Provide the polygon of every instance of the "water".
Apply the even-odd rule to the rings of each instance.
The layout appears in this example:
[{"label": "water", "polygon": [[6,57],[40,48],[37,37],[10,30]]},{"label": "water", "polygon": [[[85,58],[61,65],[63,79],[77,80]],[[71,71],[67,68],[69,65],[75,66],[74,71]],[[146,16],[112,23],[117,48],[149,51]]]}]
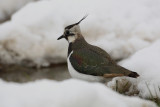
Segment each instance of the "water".
[{"label": "water", "polygon": [[9,65],[3,66],[5,65],[1,66],[0,67],[0,78],[6,81],[20,82],[21,83],[26,82],[33,81],[41,79],[48,79],[60,81],[71,78],[67,68],[66,64],[64,65],[51,67],[47,68],[43,68],[39,69],[26,67],[22,66],[14,65],[7,66]]}]

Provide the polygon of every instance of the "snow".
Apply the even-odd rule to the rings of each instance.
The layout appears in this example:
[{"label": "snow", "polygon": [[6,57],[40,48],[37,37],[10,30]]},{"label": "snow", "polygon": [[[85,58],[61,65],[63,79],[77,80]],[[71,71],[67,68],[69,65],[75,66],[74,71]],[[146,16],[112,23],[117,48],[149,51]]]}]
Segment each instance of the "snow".
[{"label": "snow", "polygon": [[158,40],[150,46],[143,49],[135,53],[134,55],[127,59],[121,62],[124,67],[125,65],[125,67],[134,71],[137,71],[141,76],[142,74],[141,78],[147,80],[156,81],[160,83],[160,80],[158,75],[160,75],[160,68],[159,64],[160,60],[160,40]]},{"label": "snow", "polygon": [[[125,60],[120,62],[120,66],[121,65],[133,71],[137,71],[140,76],[137,80],[132,79],[131,81],[130,78],[116,78],[114,79],[110,82],[108,84],[109,87],[114,88],[116,87],[116,80],[120,81],[123,80],[123,84],[125,84],[127,80],[131,82],[132,86],[136,87],[139,92],[139,96],[143,97],[144,98],[152,98],[152,95],[155,99],[156,97],[160,98],[160,90],[159,92],[160,84],[160,77],[159,79],[160,71],[160,64],[159,66],[160,58],[160,40],[156,40],[152,45],[141,50],[137,52],[129,58]],[[133,92],[135,90],[132,88],[130,88],[129,92]],[[123,88],[122,86],[121,88]],[[151,94],[150,92],[151,90]]]},{"label": "snow", "polygon": [[0,22],[2,22],[8,19],[8,17],[9,19],[11,15],[22,7],[26,4],[32,1],[37,1],[35,0],[0,0]]},{"label": "snow", "polygon": [[99,46],[107,51],[113,58],[117,60],[121,59],[126,58],[141,49],[148,46],[153,43],[156,39],[160,37],[160,12],[160,0],[118,0],[120,1],[114,0],[102,0],[100,3],[99,0],[66,0],[44,0],[39,2],[30,3],[25,6],[13,15],[10,21],[0,25],[0,50],[1,52],[0,57],[2,62],[9,63],[23,63],[32,65],[43,66],[47,66],[52,63],[66,62],[67,50],[68,43],[65,40],[57,41],[57,39],[63,32],[64,27],[70,24],[72,24],[80,20],[84,15],[88,13],[89,15],[81,24],[82,33],[85,37],[89,43]]},{"label": "snow", "polygon": [[138,84],[138,89],[139,89],[141,93],[140,93],[142,97],[147,97],[151,96],[148,89],[146,85],[149,87],[154,97],[156,97],[156,91],[158,96],[160,99],[160,91],[158,91],[158,87],[160,87],[160,77],[159,79],[160,71],[160,64],[159,66],[160,58],[160,40],[157,40],[155,43],[148,47],[135,53],[132,57],[122,62],[124,66],[139,73],[141,75],[140,82]]},{"label": "snow", "polygon": [[[140,77],[136,79],[125,77],[116,77],[106,85],[110,88],[98,83],[90,83],[78,80],[68,80],[60,82],[44,80],[22,84],[5,82],[0,79],[0,107],[64,107],[76,107],[80,106],[87,107],[91,106],[94,107],[102,107],[106,106],[113,107],[156,107],[156,105],[152,102],[147,101],[134,97],[123,96],[113,91],[109,88],[116,89],[116,80],[119,83],[118,88],[123,89],[125,84],[129,83],[128,89],[124,94],[131,95],[138,94],[138,96],[145,98],[160,97],[159,85],[160,81],[159,77],[160,73],[160,67],[159,65],[160,59],[160,0],[111,0],[66,0],[42,0],[37,2],[27,3],[34,0],[9,0],[0,0],[0,21],[2,21],[12,14],[11,20],[7,21],[0,25],[0,58],[1,62],[9,64],[21,64],[33,66],[33,65],[40,66],[49,66],[50,63],[55,63],[66,62],[67,51],[68,43],[64,40],[57,41],[57,39],[63,32],[64,27],[70,24],[72,24],[80,20],[87,13],[90,15],[80,24],[82,33],[88,42],[104,49],[116,60],[123,59],[119,64],[140,74]],[[21,8],[21,9],[14,14],[12,13]]]},{"label": "snow", "polygon": [[8,83],[1,80],[0,81],[0,87],[1,85],[0,92],[0,106],[3,107],[107,107],[105,106],[112,107],[145,107],[156,107],[156,105],[152,102],[140,99],[141,98],[123,96],[115,92],[110,89],[99,83],[88,83],[83,81],[71,79],[72,80],[68,80],[61,82],[52,81],[46,80],[42,80],[28,83],[24,84],[12,83]]}]

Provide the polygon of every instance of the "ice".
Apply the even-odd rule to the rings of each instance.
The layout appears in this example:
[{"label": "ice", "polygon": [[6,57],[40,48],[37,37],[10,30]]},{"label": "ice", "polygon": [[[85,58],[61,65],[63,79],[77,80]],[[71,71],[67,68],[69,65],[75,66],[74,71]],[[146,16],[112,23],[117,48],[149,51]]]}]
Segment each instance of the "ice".
[{"label": "ice", "polygon": [[117,1],[115,0],[101,0],[101,2],[98,0],[80,0],[82,1],[74,0],[44,0],[39,2],[30,3],[21,9],[12,16],[11,20],[1,25],[0,26],[0,48],[1,53],[0,57],[2,62],[9,63],[23,63],[32,65],[43,66],[47,66],[52,63],[66,62],[67,50],[68,43],[65,40],[57,41],[57,39],[63,32],[64,27],[70,24],[76,23],[78,21],[86,14],[88,13],[89,15],[80,25],[84,36],[89,43],[96,45],[106,50],[114,59],[118,60],[126,58],[141,49],[148,46],[158,38],[160,37],[160,12],[160,1],[156,0],[130,0],[132,1],[124,0]]},{"label": "ice", "polygon": [[3,107],[107,107],[136,107],[156,107],[156,106],[153,102],[145,100],[139,99],[141,98],[123,96],[115,92],[110,89],[99,83],[88,83],[84,81],[71,79],[72,80],[68,80],[61,82],[52,81],[46,80],[42,80],[28,83],[24,84],[12,83],[13,82],[9,83],[0,80],[0,87],[1,85],[0,92],[0,106]]}]

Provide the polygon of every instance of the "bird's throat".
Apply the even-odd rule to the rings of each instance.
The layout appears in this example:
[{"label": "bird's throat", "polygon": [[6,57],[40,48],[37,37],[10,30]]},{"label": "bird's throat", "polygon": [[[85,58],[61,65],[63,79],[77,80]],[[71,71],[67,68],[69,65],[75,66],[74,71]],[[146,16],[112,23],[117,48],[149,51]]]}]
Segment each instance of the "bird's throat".
[{"label": "bird's throat", "polygon": [[69,56],[73,49],[72,48],[73,43],[69,43],[68,52],[68,56]]}]

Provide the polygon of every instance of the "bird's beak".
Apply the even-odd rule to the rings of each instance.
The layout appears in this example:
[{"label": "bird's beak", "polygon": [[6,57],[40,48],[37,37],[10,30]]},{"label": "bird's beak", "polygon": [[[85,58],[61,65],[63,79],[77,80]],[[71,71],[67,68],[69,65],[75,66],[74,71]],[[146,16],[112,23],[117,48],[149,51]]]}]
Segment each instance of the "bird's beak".
[{"label": "bird's beak", "polygon": [[57,40],[59,40],[63,38],[65,38],[65,36],[64,35],[60,36]]}]

